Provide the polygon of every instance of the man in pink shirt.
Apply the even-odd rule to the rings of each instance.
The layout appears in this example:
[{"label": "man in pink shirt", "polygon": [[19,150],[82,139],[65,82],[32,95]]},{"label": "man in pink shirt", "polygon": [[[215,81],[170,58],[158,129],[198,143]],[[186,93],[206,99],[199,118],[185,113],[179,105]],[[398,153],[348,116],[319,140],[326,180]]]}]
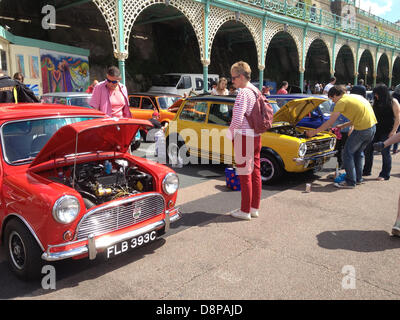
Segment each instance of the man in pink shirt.
[{"label": "man in pink shirt", "polygon": [[281,87],[280,88],[277,92],[277,94],[288,94],[287,90],[288,86],[288,82],[286,81],[282,81]]},{"label": "man in pink shirt", "polygon": [[93,108],[99,110],[103,112],[107,115],[111,117],[126,118],[133,118],[129,109],[129,102],[127,90],[125,86],[119,82],[121,80],[121,76],[120,72],[118,68],[112,65],[107,71],[106,77],[105,81],[101,82],[97,85],[94,88],[90,104]]}]

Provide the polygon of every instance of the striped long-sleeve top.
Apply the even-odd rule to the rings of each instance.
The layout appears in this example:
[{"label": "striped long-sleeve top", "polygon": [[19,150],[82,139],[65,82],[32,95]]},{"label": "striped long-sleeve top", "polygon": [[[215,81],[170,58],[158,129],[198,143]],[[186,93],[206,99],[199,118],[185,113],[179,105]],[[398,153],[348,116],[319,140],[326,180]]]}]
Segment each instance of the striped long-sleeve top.
[{"label": "striped long-sleeve top", "polygon": [[229,129],[234,137],[235,133],[237,133],[244,135],[253,136],[259,136],[259,134],[254,133],[249,124],[244,114],[250,114],[254,105],[256,101],[256,96],[254,92],[249,88],[251,87],[255,92],[259,92],[257,88],[249,82],[247,86],[240,90],[236,98],[235,103],[233,108],[232,119]]}]

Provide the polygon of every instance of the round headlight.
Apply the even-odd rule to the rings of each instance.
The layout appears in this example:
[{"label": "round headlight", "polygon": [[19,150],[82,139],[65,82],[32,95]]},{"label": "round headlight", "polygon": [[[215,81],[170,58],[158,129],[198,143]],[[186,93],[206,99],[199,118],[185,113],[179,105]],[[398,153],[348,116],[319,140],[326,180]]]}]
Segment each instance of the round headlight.
[{"label": "round headlight", "polygon": [[166,194],[170,195],[176,192],[179,186],[179,180],[178,176],[174,173],[168,173],[163,180],[162,185],[163,189]]},{"label": "round headlight", "polygon": [[301,143],[299,149],[299,156],[302,157],[306,154],[307,148],[307,147],[306,143]]},{"label": "round headlight", "polygon": [[336,142],[336,138],[331,138],[330,143],[330,149],[333,149],[335,146]]},{"label": "round headlight", "polygon": [[67,224],[70,223],[75,220],[80,210],[80,205],[78,199],[73,196],[65,195],[61,197],[55,202],[55,203],[53,207],[53,211],[52,211],[54,219],[58,222],[63,224]]}]

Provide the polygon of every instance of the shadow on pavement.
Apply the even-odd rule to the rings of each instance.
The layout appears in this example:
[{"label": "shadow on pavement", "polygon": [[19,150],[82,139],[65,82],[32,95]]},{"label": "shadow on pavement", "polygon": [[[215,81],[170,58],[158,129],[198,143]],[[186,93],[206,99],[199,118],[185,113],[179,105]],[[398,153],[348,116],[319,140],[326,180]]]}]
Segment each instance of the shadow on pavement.
[{"label": "shadow on pavement", "polygon": [[326,231],[321,233],[316,236],[319,246],[326,249],[335,250],[340,249],[359,252],[376,252],[395,249],[400,249],[400,238],[394,237],[384,230],[374,230],[370,231],[358,230],[341,230],[339,231]]},{"label": "shadow on pavement", "polygon": [[37,280],[26,282],[19,280],[9,269],[6,261],[0,262],[0,299],[5,299],[37,297],[55,292],[62,289],[76,287],[82,282],[100,277],[115,270],[142,259],[147,255],[153,254],[159,248],[163,246],[166,242],[165,238],[160,238],[155,241],[111,259],[106,259],[103,254],[98,254],[95,260],[90,260],[86,258],[79,260],[73,260],[71,259],[47,264],[54,266],[56,270],[56,290],[46,290],[42,288],[41,282],[42,276]]}]

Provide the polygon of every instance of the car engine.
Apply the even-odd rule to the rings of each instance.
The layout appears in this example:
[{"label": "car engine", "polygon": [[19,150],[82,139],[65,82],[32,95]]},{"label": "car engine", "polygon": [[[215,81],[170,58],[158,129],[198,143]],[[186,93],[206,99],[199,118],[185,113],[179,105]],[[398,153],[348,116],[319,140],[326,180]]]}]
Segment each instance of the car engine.
[{"label": "car engine", "polygon": [[268,131],[280,134],[285,135],[291,136],[299,138],[306,138],[306,137],[305,133],[302,133],[297,130],[294,126],[288,125],[283,125],[285,126],[280,126],[272,128]]},{"label": "car engine", "polygon": [[151,175],[139,170],[136,166],[130,165],[128,161],[123,159],[117,159],[113,160],[107,160],[103,162],[93,162],[77,164],[74,171],[74,166],[59,168],[57,177],[49,177],[50,180],[72,187],[79,192],[82,196],[87,209],[99,204],[134,194],[153,190],[153,179]]}]

